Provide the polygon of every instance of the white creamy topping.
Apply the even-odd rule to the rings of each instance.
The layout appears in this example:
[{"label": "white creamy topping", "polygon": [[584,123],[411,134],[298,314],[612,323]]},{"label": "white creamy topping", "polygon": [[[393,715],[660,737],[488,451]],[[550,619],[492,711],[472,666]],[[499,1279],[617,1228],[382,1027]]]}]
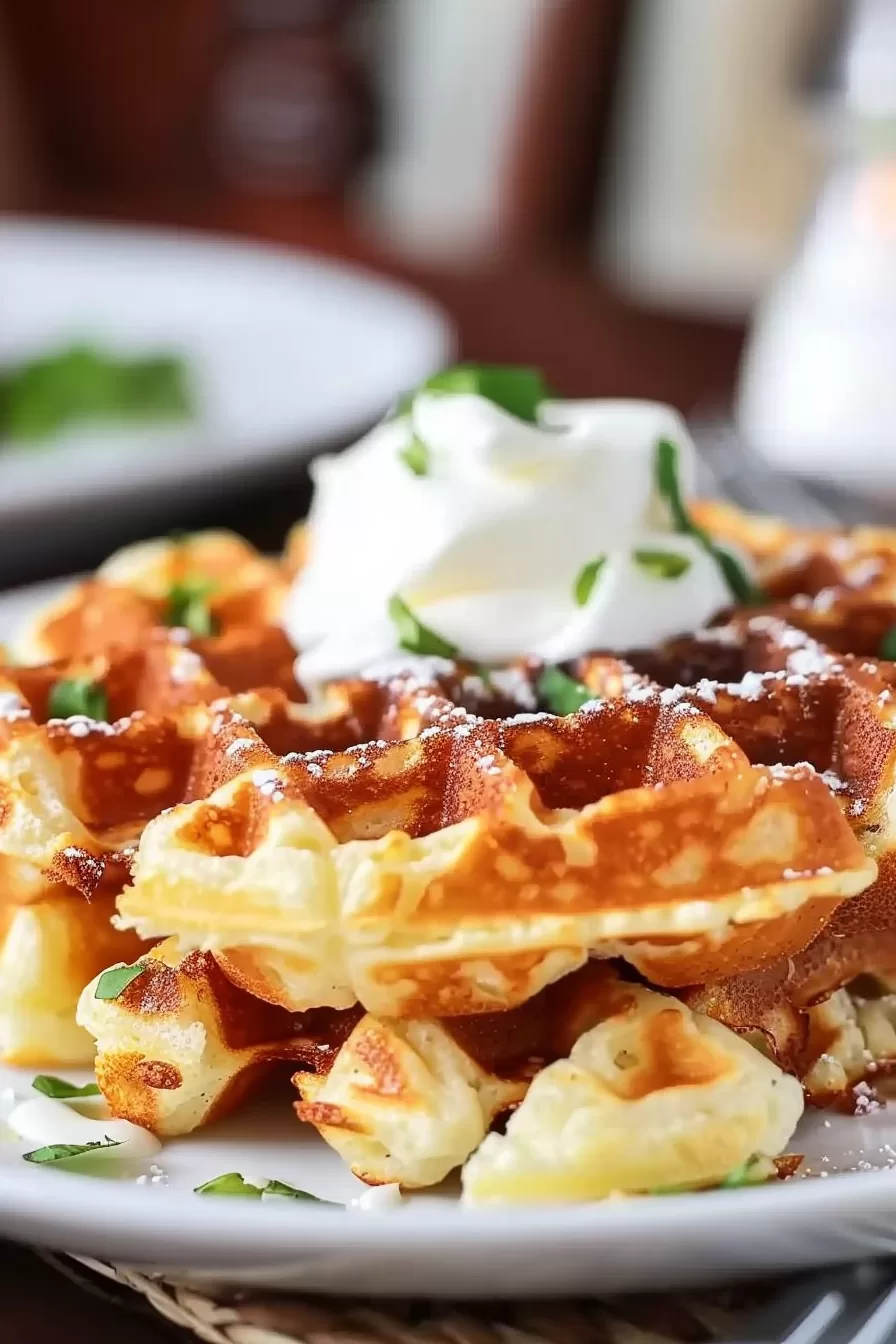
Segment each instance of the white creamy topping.
[{"label": "white creamy topping", "polygon": [[161,1147],[159,1140],[149,1131],[126,1120],[114,1119],[94,1119],[84,1115],[61,1101],[45,1097],[37,1097],[23,1102],[14,1108],[6,1120],[7,1127],[22,1139],[38,1146],[65,1144],[79,1145],[108,1139],[116,1141],[121,1146],[97,1151],[96,1158],[141,1159],[155,1155]]},{"label": "white creamy topping", "polygon": [[[311,552],[285,604],[284,627],[300,653],[298,676],[311,683],[356,673],[397,651],[397,635],[386,608],[397,593],[421,622],[474,661],[501,663],[527,654],[558,662],[596,649],[617,650],[649,645],[700,626],[732,599],[718,566],[693,537],[675,532],[668,506],[655,487],[655,457],[658,440],[668,438],[677,445],[681,493],[686,500],[694,482],[694,449],[682,418],[668,406],[636,401],[544,402],[536,425],[522,422],[480,395],[423,393],[415,397],[411,413],[381,424],[346,453],[320,460],[314,467],[316,491],[310,519]],[[673,552],[690,563],[678,578],[661,577],[636,562],[635,551]],[[578,573],[599,556],[606,557],[586,603],[579,607],[573,591]],[[416,475],[401,457],[416,435],[426,448],[426,475]]]},{"label": "white creamy topping", "polygon": [[383,1212],[400,1207],[404,1204],[400,1185],[396,1183],[389,1183],[383,1185],[371,1187],[358,1198],[351,1201],[351,1207],[357,1207],[361,1212],[376,1213]]}]

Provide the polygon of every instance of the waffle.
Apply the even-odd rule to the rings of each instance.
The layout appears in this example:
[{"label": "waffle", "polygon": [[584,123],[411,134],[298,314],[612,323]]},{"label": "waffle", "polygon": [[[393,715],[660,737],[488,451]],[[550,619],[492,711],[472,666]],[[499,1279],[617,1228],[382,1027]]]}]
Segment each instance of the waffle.
[{"label": "waffle", "polygon": [[96,980],[83,990],[77,1018],[97,1039],[96,1077],[113,1111],[166,1137],[187,1133],[222,1116],[257,1090],[281,1061],[302,1067],[293,1080],[302,1098],[296,1107],[300,1119],[316,1126],[362,1178],[374,1184],[397,1181],[410,1186],[435,1183],[466,1158],[481,1141],[493,1118],[523,1098],[530,1078],[545,1061],[566,1052],[579,1033],[594,1022],[597,1000],[597,968],[589,965],[514,1012],[447,1021],[404,1021],[376,1018],[358,1008],[342,1012],[318,1010],[296,1016],[239,990],[224,976],[210,953],[194,952],[182,957],[166,942],[144,957],[144,970],[116,1000],[96,999]]},{"label": "waffle", "polygon": [[167,718],[135,717],[109,724],[76,718],[39,725],[22,706],[0,721],[0,880],[5,895],[0,943],[0,1053],[7,1063],[48,1065],[86,1063],[92,1056],[92,1041],[74,1024],[74,1010],[82,985],[111,961],[130,961],[144,946],[134,934],[111,927],[115,898],[127,877],[131,853],[144,823],[163,807],[189,795],[192,775],[201,770],[208,713],[203,707]]},{"label": "waffle", "polygon": [[565,1054],[579,1035],[602,1017],[607,968],[593,961],[551,986],[520,1007],[504,1012],[438,1021],[379,1018],[365,1013],[327,1070],[297,1072],[293,1080],[302,1100],[295,1105],[298,1118],[314,1125],[361,1179],[370,1184],[397,1182],[408,1188],[437,1184],[476,1150],[494,1119],[523,1100],[532,1077],[546,1063]]},{"label": "waffle", "polygon": [[84,988],[78,1007],[78,1024],[96,1040],[96,1077],[113,1113],[148,1128],[161,1137],[179,1136],[224,1116],[258,1090],[280,1062],[326,1069],[360,1015],[324,1012],[297,1017],[252,997],[232,985],[209,954],[195,952],[181,958],[170,945],[161,944],[144,957],[144,970],[115,1000],[96,999],[96,979]]},{"label": "waffle", "polygon": [[809,633],[835,651],[865,657],[892,656],[896,648],[887,649],[883,641],[896,624],[896,529],[861,527],[845,532],[794,528],[783,520],[747,514],[731,506],[714,501],[700,504],[695,515],[713,535],[751,554],[771,604],[770,611]]},{"label": "waffle", "polygon": [[439,708],[434,722],[406,741],[371,741],[345,752],[276,756],[249,727],[230,726],[218,750],[214,790],[149,822],[134,858],[131,884],[120,896],[118,924],[149,938],[174,936],[182,949],[210,949],[226,974],[243,989],[292,1011],[360,1004],[378,1016],[419,1018],[511,1009],[583,964],[589,955],[624,956],[655,982],[675,986],[733,974],[805,945],[841,900],[863,890],[876,875],[824,783],[811,768],[756,768],[710,718],[686,704],[664,705],[658,693],[641,690],[624,699],[601,701],[564,720],[541,714],[494,721]]},{"label": "waffle", "polygon": [[[835,996],[863,973],[885,978],[896,970],[896,833],[893,828],[896,776],[896,701],[892,692],[896,670],[891,663],[835,653],[776,615],[745,616],[616,666],[616,678],[647,676],[672,684],[661,696],[669,703],[688,703],[711,715],[753,761],[775,769],[782,763],[806,762],[825,781],[866,853],[877,862],[877,879],[854,901],[843,904],[809,944],[784,961],[771,961],[754,972],[703,984],[687,993],[688,1002],[742,1031],[761,1033],[787,1067],[805,1076],[810,1096],[821,1102],[861,1080],[869,1063],[880,1063],[865,1043],[848,995]],[[584,677],[607,677],[606,660],[596,659],[579,669]],[[836,1062],[833,1039],[842,1056],[842,1068],[818,1067],[823,1054]]]},{"label": "waffle", "polygon": [[[145,958],[145,971],[115,1000],[96,1000],[92,983],[82,993],[78,1020],[97,1037],[96,1077],[113,1112],[166,1137],[184,1134],[221,1117],[256,1093],[284,1061],[300,1067],[292,1079],[301,1097],[295,1108],[299,1119],[314,1127],[366,1184],[399,1183],[408,1190],[435,1185],[476,1152],[495,1120],[519,1104],[546,1064],[580,1053],[600,1022],[611,1062],[632,1049],[634,1032],[644,1053],[622,1101],[601,1179],[611,1189],[643,1190],[672,1174],[680,1184],[707,1184],[755,1154],[779,1152],[789,1138],[803,1105],[798,1084],[719,1024],[689,1013],[677,1001],[623,982],[608,963],[592,962],[509,1012],[438,1021],[381,1018],[355,1010],[291,1015],[233,987],[208,953],[193,952],[182,958],[166,943]],[[622,1137],[647,1106],[660,1112],[674,1089],[676,1124],[685,1137],[657,1155],[658,1130],[645,1135],[641,1182],[631,1176],[630,1145]],[[620,1003],[638,1003],[638,1020],[622,1028],[607,1016],[620,1012]],[[483,1199],[513,1199],[513,1193],[493,1189]],[[476,1156],[472,1161],[474,1199],[480,1184]],[[486,1167],[491,1161],[490,1139],[484,1149]],[[649,1000],[652,1016],[640,1011]]]},{"label": "waffle", "polygon": [[174,603],[172,598],[188,584],[202,596],[208,625],[177,632],[184,652],[179,663],[187,681],[198,660],[210,678],[233,691],[274,686],[299,699],[293,672],[294,652],[279,626],[279,616],[288,578],[277,562],[262,557],[236,535],[224,532],[203,532],[177,540],[144,542],[115,553],[91,578],[72,587],[55,602],[40,611],[15,635],[8,652],[18,667],[52,666],[44,671],[44,679],[77,675],[80,666],[103,668],[102,656],[135,650],[138,658],[159,631],[184,619],[184,602]]},{"label": "waffle", "polygon": [[607,967],[600,1021],[577,1040],[569,1056],[541,1070],[502,1134],[490,1134],[462,1171],[465,1204],[566,1202],[603,1198],[614,1193],[646,1193],[717,1185],[752,1161],[758,1166],[779,1154],[789,1141],[804,1108],[800,1084],[723,1026],[666,996],[619,980]]}]

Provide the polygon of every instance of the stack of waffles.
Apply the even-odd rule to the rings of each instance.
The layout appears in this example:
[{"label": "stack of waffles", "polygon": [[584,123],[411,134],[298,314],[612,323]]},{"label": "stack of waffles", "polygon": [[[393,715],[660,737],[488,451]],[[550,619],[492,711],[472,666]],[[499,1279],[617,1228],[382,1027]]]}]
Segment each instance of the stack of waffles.
[{"label": "stack of waffles", "polygon": [[862,1104],[896,1055],[896,884],[891,815],[896,778],[896,666],[876,656],[896,618],[895,541],[881,536],[805,537],[711,507],[712,525],[753,551],[774,601],[767,610],[736,611],[697,635],[623,658],[594,654],[555,674],[574,690],[574,712],[553,715],[544,669],[529,662],[489,673],[443,659],[407,660],[382,675],[330,683],[310,701],[293,677],[293,653],[276,621],[298,545],[276,564],[227,534],[207,534],[123,551],[22,632],[0,672],[0,1050],[6,1062],[43,1068],[92,1062],[111,1110],[164,1136],[182,1135],[228,1112],[269,1081],[291,1073],[298,1120],[315,1127],[364,1181],[425,1188],[460,1166],[469,1202],[564,1199],[718,1184],[740,1170],[762,1180],[791,1137],[804,1102]]}]

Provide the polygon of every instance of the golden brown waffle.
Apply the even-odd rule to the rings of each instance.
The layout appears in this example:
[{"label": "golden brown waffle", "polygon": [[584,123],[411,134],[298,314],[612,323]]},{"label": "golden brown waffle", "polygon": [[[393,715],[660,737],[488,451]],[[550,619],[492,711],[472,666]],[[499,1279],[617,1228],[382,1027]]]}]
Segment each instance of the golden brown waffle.
[{"label": "golden brown waffle", "polygon": [[[181,959],[167,942],[145,957],[144,970],[116,1000],[96,999],[94,982],[83,991],[78,1021],[97,1038],[96,1077],[114,1112],[165,1136],[185,1133],[218,1118],[257,1090],[282,1061],[302,1068],[293,1079],[303,1099],[296,1105],[300,1118],[319,1127],[359,1173],[376,1183],[400,1178],[410,1183],[417,1162],[417,1184],[431,1184],[464,1159],[483,1137],[492,1118],[521,1099],[532,1076],[547,1061],[566,1054],[582,1032],[600,1019],[606,973],[592,963],[512,1012],[443,1021],[406,1022],[374,1017],[357,1008],[341,1012],[325,1009],[294,1015],[240,991],[225,977],[209,953],[194,952]],[[382,1141],[391,1118],[404,1126],[429,1128],[424,1143],[393,1134],[387,1146]]]},{"label": "golden brown waffle", "polygon": [[814,636],[835,651],[862,656],[892,656],[896,643],[888,650],[882,641],[896,625],[896,529],[860,527],[847,532],[798,529],[782,520],[749,514],[715,500],[698,504],[694,516],[713,536],[748,553],[754,560],[760,581],[770,600],[770,611]]},{"label": "golden brown waffle", "polygon": [[169,944],[161,944],[144,957],[144,970],[115,1000],[96,999],[94,980],[84,989],[78,1011],[79,1024],[96,1039],[96,1076],[114,1114],[144,1126],[161,1136],[185,1134],[226,1114],[258,1090],[282,1062],[326,1071],[360,1015],[360,1010],[341,1014],[326,1010],[296,1016],[259,1000],[234,987],[208,953],[195,952],[181,958]]},{"label": "golden brown waffle", "polygon": [[217,630],[224,635],[241,629],[277,626],[287,581],[279,562],[262,557],[247,543],[233,533],[208,531],[168,540],[161,539],[130,546],[112,555],[89,580],[74,585],[55,602],[40,610],[15,637],[10,650],[17,662],[36,664],[102,653],[113,647],[138,647],[152,629],[174,623],[177,610],[171,598],[187,584],[201,595]]},{"label": "golden brown waffle", "polygon": [[[865,851],[877,861],[878,878],[858,899],[843,904],[808,946],[783,961],[773,962],[751,973],[702,984],[686,994],[687,1001],[744,1032],[762,1032],[788,1067],[807,1076],[811,1092],[819,1099],[835,1091],[832,1073],[814,1067],[843,1025],[835,1009],[815,1010],[855,977],[867,973],[884,977],[896,970],[896,833],[893,822],[896,779],[896,669],[891,663],[831,652],[804,632],[770,615],[746,616],[630,660],[639,672],[668,684],[661,697],[670,703],[688,703],[710,715],[755,763],[773,767],[808,762],[824,779]],[[580,672],[585,679],[607,676],[607,660],[585,660]],[[849,1067],[842,1075],[854,1084],[863,1075],[851,1050]],[[613,664],[617,677],[632,673],[626,664]],[[880,1063],[867,1053],[864,1065]]]},{"label": "golden brown waffle", "polygon": [[[406,1189],[436,1184],[477,1150],[495,1119],[520,1103],[547,1064],[570,1075],[584,1042],[603,1082],[600,1189],[646,1190],[661,1184],[710,1184],[755,1155],[776,1155],[788,1140],[803,1105],[799,1086],[726,1029],[683,1008],[677,1001],[624,982],[608,962],[591,962],[511,1011],[438,1021],[385,1018],[354,1011],[317,1010],[294,1016],[233,987],[208,953],[193,952],[180,961],[165,944],[145,960],[145,969],[116,1000],[97,1000],[91,984],[82,995],[78,1020],[98,1038],[97,1079],[113,1111],[166,1136],[186,1133],[226,1113],[258,1091],[285,1060],[301,1066],[293,1080],[302,1100],[295,1104],[299,1119],[314,1126],[367,1184],[400,1182]],[[524,1198],[533,1191],[512,1165],[499,1157],[497,1182],[488,1146],[474,1162],[467,1193],[474,1199]],[[590,1197],[595,1162],[576,1142],[566,1148],[567,1185],[558,1185],[555,1196]],[[543,1128],[538,1141],[556,1150],[556,1131]],[[558,1100],[568,1111],[575,1099],[563,1094]],[[663,1137],[661,1118],[676,1121]],[[567,1188],[577,1171],[579,1189]]]},{"label": "golden brown waffle", "polygon": [[[149,697],[158,683],[167,684],[155,649],[169,642],[181,650],[180,657],[171,661],[174,684],[205,678],[218,684],[218,693],[273,686],[300,700],[293,673],[294,653],[278,622],[288,576],[278,562],[262,557],[243,540],[227,532],[203,532],[177,540],[162,540],[131,546],[111,557],[92,578],[73,586],[60,599],[40,611],[13,640],[9,651],[35,696],[59,679],[81,675],[102,679],[118,674],[127,688],[143,690],[132,707],[152,711],[169,707]],[[202,621],[189,630],[179,624],[190,617],[185,597],[192,591],[199,595]],[[122,655],[131,653],[134,667]]]},{"label": "golden brown waffle", "polygon": [[775,1170],[772,1161],[789,1141],[804,1108],[800,1084],[730,1031],[666,995],[621,981],[611,967],[603,966],[604,981],[591,1028],[578,1037],[570,1053],[540,1071],[502,1134],[489,1134],[463,1170],[464,1202],[473,1204],[570,1202],[606,1197],[615,1193],[645,1193],[716,1185],[739,1170],[751,1179],[768,1179]]},{"label": "golden brown waffle", "polygon": [[222,724],[211,793],[167,812],[147,825],[134,861],[131,885],[119,899],[120,922],[147,937],[176,936],[182,947],[207,947],[237,985],[292,1010],[360,1003],[379,1015],[419,1017],[487,1012],[518,1005],[595,954],[624,956],[658,984],[681,985],[746,970],[805,945],[839,901],[867,887],[875,873],[822,779],[809,767],[770,770],[750,765],[743,753],[704,713],[640,688],[624,699],[603,701],[563,720],[539,714],[489,721],[446,707],[437,695],[423,697],[436,721],[406,741],[373,740],[344,752],[276,756],[248,725]]}]

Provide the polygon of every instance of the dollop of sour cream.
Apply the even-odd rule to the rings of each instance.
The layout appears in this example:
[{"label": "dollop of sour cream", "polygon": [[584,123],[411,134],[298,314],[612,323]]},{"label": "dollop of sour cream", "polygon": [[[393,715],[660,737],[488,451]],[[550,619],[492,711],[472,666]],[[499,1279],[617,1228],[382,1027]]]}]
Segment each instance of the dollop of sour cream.
[{"label": "dollop of sour cream", "polygon": [[[647,646],[700,626],[732,600],[719,566],[694,537],[678,531],[667,501],[656,486],[656,453],[660,439],[676,444],[681,495],[685,500],[693,487],[696,456],[684,422],[673,409],[656,403],[612,400],[542,402],[535,425],[516,418],[482,396],[470,393],[443,394],[420,392],[408,412],[382,423],[348,451],[316,462],[309,560],[296,578],[284,609],[284,627],[299,652],[297,674],[307,684],[355,674],[396,653],[399,639],[388,606],[397,593],[418,620],[469,659],[499,664],[527,654],[557,663],[594,650],[618,651]],[[657,553],[679,557],[664,572],[648,559]],[[592,584],[577,583],[587,565],[597,570]]]},{"label": "dollop of sour cream", "polygon": [[115,1141],[119,1146],[99,1149],[90,1154],[91,1161],[104,1159],[123,1160],[139,1160],[156,1155],[162,1144],[151,1132],[126,1120],[116,1119],[96,1119],[83,1114],[61,1101],[43,1097],[37,1097],[19,1103],[7,1116],[6,1125],[18,1137],[37,1146],[63,1144],[82,1145],[107,1139]]}]

